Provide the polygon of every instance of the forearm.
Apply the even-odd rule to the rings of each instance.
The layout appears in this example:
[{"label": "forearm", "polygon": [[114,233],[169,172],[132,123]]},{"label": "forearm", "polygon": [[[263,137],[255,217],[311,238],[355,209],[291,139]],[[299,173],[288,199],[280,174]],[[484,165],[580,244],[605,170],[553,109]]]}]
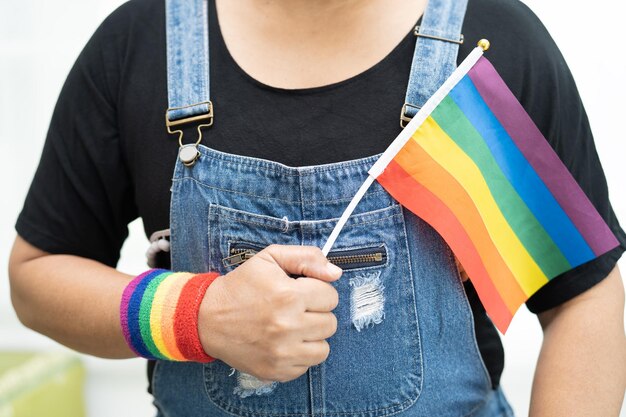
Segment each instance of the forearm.
[{"label": "forearm", "polygon": [[15,252],[28,244],[18,237],[10,265],[11,295],[15,310],[20,320],[28,327],[53,339],[64,345],[76,350],[96,356],[111,358],[127,358],[135,356],[126,343],[121,330],[119,315],[120,301],[124,288],[132,277],[93,260],[67,255],[49,255],[37,256],[30,259],[16,259]]},{"label": "forearm", "polygon": [[618,416],[626,386],[626,342],[624,336],[623,313],[624,309],[623,286],[618,270],[616,268],[604,281],[562,306],[540,316],[544,330],[544,340],[537,366],[533,385],[530,412],[530,417]]}]

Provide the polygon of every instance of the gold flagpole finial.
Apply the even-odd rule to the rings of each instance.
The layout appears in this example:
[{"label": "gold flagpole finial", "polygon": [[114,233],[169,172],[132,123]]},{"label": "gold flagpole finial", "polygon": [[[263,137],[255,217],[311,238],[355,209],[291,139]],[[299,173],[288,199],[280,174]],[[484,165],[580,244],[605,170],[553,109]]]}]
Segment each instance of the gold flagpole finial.
[{"label": "gold flagpole finial", "polygon": [[490,42],[486,39],[482,39],[478,41],[477,46],[481,47],[484,50],[482,51],[487,51],[490,47]]}]

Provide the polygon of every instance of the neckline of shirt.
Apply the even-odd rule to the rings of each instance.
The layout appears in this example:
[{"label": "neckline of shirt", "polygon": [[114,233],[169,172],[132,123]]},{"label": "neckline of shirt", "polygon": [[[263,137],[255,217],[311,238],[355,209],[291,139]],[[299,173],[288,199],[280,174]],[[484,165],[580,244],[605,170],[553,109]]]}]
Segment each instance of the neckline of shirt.
[{"label": "neckline of shirt", "polygon": [[[210,43],[210,51],[217,47],[219,53],[225,57],[229,66],[233,68],[240,77],[249,83],[261,89],[285,94],[306,95],[326,92],[332,90],[357,82],[366,80],[389,65],[397,55],[404,53],[406,48],[413,48],[415,44],[414,39],[413,29],[406,34],[399,43],[380,60],[376,63],[368,68],[358,73],[343,80],[320,86],[304,88],[296,88],[292,89],[273,86],[264,83],[251,76],[238,64],[230,52],[224,40],[216,10],[215,0],[210,0],[209,17],[210,28],[209,33],[213,31],[214,36],[209,39]],[[421,15],[413,27],[419,24],[422,18]]]}]

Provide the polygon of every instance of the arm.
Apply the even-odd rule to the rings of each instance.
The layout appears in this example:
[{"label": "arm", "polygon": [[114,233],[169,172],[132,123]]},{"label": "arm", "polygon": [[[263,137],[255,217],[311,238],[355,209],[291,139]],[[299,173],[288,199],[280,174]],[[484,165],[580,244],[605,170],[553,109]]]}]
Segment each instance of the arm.
[{"label": "arm", "polygon": [[[325,360],[329,353],[328,339],[335,333],[337,326],[336,317],[331,312],[338,304],[338,293],[329,282],[339,278],[341,270],[329,263],[319,248],[309,247],[272,245],[226,276],[218,278],[207,290],[200,307],[198,325],[199,338],[206,353],[233,366],[269,380],[287,381],[302,375],[308,368]],[[71,255],[53,255],[36,248],[18,236],[15,242],[9,263],[12,302],[19,318],[24,325],[78,351],[107,358],[127,358],[135,356],[126,343],[120,327],[120,303],[124,289],[132,277],[96,261]],[[288,276],[285,271],[300,275],[296,281]]]},{"label": "arm", "polygon": [[96,261],[71,255],[52,255],[33,246],[18,236],[15,241],[9,262],[9,275],[11,287],[11,299],[18,317],[24,325],[57,341],[62,344],[81,352],[107,358],[128,358],[136,356],[128,347],[122,335],[119,318],[120,299],[126,285],[132,277]]},{"label": "arm", "polygon": [[585,292],[557,307],[540,314],[539,319],[544,332],[544,339],[535,374],[531,398],[530,417],[589,416],[618,416],[626,387],[626,340],[624,334],[624,288],[619,271],[616,267],[605,279]]}]

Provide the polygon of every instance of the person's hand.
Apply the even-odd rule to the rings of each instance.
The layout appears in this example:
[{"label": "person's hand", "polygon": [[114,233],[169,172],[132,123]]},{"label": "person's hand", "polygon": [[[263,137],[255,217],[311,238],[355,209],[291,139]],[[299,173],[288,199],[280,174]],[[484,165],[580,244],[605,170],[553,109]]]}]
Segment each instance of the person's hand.
[{"label": "person's hand", "polygon": [[[290,246],[272,245],[258,253],[233,271],[215,280],[209,287],[200,308],[199,319],[199,335],[204,349],[209,355],[262,380],[285,382],[296,378],[305,373],[309,367],[323,362],[329,355],[329,343],[325,340],[337,331],[337,319],[331,311],[338,305],[338,294],[335,288],[329,283],[338,279],[343,271],[328,261],[319,248],[308,246]],[[301,277],[296,279],[289,277],[288,272]]]}]

